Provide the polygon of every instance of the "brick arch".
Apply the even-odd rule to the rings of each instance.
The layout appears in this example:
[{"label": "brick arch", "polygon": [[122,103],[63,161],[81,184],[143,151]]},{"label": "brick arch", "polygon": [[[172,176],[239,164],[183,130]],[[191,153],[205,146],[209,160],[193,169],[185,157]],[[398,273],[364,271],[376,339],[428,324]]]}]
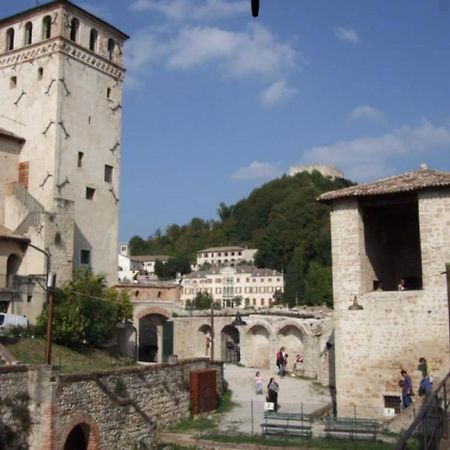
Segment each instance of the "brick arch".
[{"label": "brick arch", "polygon": [[101,450],[100,432],[97,424],[88,414],[84,413],[77,413],[66,426],[62,434],[63,438],[59,447],[60,450],[64,450],[65,445],[71,431],[77,426],[88,425],[89,427],[89,437],[87,450]]},{"label": "brick arch", "polygon": [[154,306],[156,307],[147,307],[140,311],[136,314],[136,319],[139,320],[144,317],[148,315],[160,315],[166,318],[167,319],[171,319],[171,312],[163,308],[158,307]]},{"label": "brick arch", "polygon": [[283,328],[288,327],[286,326],[291,326],[298,329],[303,336],[311,335],[312,333],[311,332],[305,325],[291,319],[292,320],[285,320],[278,324],[276,326],[274,330],[274,335],[277,336]]},{"label": "brick arch", "polygon": [[271,325],[267,322],[263,320],[259,319],[258,319],[248,324],[248,329],[245,334],[252,334],[252,329],[258,326],[260,326],[266,330],[271,337],[273,334],[273,329]]}]

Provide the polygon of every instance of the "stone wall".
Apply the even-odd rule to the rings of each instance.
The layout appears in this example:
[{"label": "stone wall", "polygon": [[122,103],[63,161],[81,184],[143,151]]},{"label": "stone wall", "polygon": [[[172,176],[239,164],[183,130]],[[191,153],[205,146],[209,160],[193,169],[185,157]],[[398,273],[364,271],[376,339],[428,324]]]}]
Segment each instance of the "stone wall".
[{"label": "stone wall", "polygon": [[0,367],[0,448],[11,450],[20,450],[26,445],[29,435],[31,420],[29,408],[28,379],[28,372],[26,367],[12,366]]},{"label": "stone wall", "polygon": [[190,371],[208,368],[217,370],[217,393],[222,396],[224,390],[223,369],[221,363],[211,363],[208,359],[184,360],[178,363],[119,369],[110,371],[60,375],[58,371],[49,367],[32,367],[18,366],[1,368],[0,389],[1,432],[10,431],[10,441],[18,440],[17,446],[0,447],[14,450],[27,441],[29,450],[62,450],[69,435],[76,426],[82,426],[89,434],[89,449],[135,449],[141,443],[151,444],[158,431],[190,416]]}]

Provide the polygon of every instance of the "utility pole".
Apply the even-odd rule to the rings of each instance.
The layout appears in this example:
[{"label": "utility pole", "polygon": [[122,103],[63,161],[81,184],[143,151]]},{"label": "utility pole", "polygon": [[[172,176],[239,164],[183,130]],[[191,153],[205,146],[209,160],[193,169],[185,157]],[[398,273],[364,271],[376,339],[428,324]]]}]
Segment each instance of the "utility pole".
[{"label": "utility pole", "polygon": [[45,357],[45,364],[51,365],[51,356],[52,336],[53,314],[53,301],[54,289],[56,282],[56,273],[48,273],[47,284],[48,303],[47,307],[48,311],[47,330],[46,340]]},{"label": "utility pole", "polygon": [[[449,320],[449,339],[450,337],[450,263],[446,263],[446,270],[445,275],[446,273],[447,289],[448,308]],[[450,341],[449,343],[449,350],[450,348]]]},{"label": "utility pole", "polygon": [[214,324],[214,311],[213,306],[214,302],[212,302],[211,305],[211,347],[210,360],[213,361],[214,359],[214,345],[215,341]]}]

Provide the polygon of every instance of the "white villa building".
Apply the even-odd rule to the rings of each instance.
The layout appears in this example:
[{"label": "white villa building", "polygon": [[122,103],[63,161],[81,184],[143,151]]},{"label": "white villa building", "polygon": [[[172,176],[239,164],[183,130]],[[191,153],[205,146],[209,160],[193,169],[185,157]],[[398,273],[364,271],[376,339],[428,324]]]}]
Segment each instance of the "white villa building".
[{"label": "white villa building", "polygon": [[252,306],[258,308],[267,308],[274,302],[274,294],[278,291],[283,292],[284,286],[283,274],[271,269],[259,269],[253,266],[223,267],[219,267],[215,266],[208,271],[193,272],[182,277],[181,282],[182,289],[181,298],[182,307],[186,307],[186,302],[194,299],[199,292],[203,292],[211,294],[215,302],[219,302],[223,308],[232,308],[236,306],[234,299],[239,296],[241,299],[240,307]]},{"label": "white villa building", "polygon": [[257,249],[251,249],[238,246],[226,246],[224,247],[213,247],[201,250],[197,252],[197,267],[201,267],[205,263],[213,265],[221,265],[236,266],[237,264],[245,262],[249,264],[253,263]]}]

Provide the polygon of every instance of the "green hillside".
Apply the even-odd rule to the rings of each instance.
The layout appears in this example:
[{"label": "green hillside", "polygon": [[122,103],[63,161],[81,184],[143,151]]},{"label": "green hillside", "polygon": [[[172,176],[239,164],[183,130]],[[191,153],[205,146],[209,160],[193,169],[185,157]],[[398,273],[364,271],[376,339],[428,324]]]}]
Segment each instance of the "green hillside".
[{"label": "green hillside", "polygon": [[258,248],[256,263],[258,267],[270,267],[286,273],[286,285],[283,301],[290,305],[331,303],[331,266],[329,208],[315,200],[321,193],[349,186],[354,183],[343,179],[331,180],[322,176],[319,172],[309,173],[304,172],[292,177],[287,176],[271,181],[256,189],[246,198],[233,205],[219,204],[218,211],[219,220],[204,220],[200,218],[194,218],[186,225],[170,225],[164,232],[158,231],[146,240],[136,235],[130,241],[131,255],[156,254],[166,254],[177,258],[195,260],[196,251],[213,246],[236,245]]}]

